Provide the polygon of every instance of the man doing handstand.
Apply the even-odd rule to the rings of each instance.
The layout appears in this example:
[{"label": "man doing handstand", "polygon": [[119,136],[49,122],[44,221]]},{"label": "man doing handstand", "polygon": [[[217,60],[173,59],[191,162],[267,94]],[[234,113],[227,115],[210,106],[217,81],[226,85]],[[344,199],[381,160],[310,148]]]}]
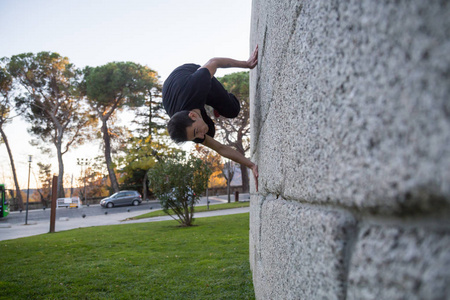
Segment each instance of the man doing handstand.
[{"label": "man doing handstand", "polygon": [[237,98],[226,90],[214,76],[218,68],[231,68],[231,67],[252,69],[257,65],[258,59],[258,46],[247,61],[240,61],[229,58],[213,58],[201,67],[195,64],[185,64],[177,68],[172,72],[164,83],[162,92],[163,98],[163,104],[166,111],[171,118],[167,125],[169,134],[176,143],[182,143],[188,141],[192,141],[196,143],[201,143],[217,152],[217,153],[251,169],[256,182],[256,191],[258,191],[258,169],[257,165],[248,159],[242,154],[230,147],[222,144],[214,139],[215,131],[214,123],[211,118],[207,115],[205,108],[205,104],[210,106],[214,109],[214,113],[229,118],[235,118],[238,114],[240,110],[240,104]]}]

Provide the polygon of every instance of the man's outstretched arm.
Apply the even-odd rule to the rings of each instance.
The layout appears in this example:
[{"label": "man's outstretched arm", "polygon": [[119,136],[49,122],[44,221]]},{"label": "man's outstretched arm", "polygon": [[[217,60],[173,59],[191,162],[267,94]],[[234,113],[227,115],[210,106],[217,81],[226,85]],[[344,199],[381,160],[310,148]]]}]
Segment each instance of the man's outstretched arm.
[{"label": "man's outstretched arm", "polygon": [[209,71],[212,77],[214,76],[218,68],[233,68],[231,67],[242,68],[252,69],[257,65],[258,59],[258,46],[256,46],[255,50],[247,61],[241,61],[229,58],[219,58],[221,57],[211,59],[204,65],[200,68],[207,68]]}]

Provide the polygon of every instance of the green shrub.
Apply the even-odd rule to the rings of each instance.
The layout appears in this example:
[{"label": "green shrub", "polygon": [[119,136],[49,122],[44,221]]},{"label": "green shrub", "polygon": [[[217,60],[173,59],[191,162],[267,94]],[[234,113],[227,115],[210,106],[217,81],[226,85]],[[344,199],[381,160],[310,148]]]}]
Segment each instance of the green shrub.
[{"label": "green shrub", "polygon": [[211,171],[207,165],[199,159],[195,158],[191,158],[180,161],[170,160],[160,162],[148,172],[149,186],[153,193],[159,200],[162,208],[164,212],[171,216],[172,210],[178,217],[178,219],[174,218],[179,222],[181,226],[192,226],[194,211],[194,204],[198,202],[202,193],[206,190]]}]

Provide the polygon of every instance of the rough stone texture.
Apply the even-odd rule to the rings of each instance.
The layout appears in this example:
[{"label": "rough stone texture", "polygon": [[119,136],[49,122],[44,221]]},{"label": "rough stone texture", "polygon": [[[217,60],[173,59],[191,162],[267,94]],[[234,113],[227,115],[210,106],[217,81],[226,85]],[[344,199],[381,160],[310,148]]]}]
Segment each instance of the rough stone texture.
[{"label": "rough stone texture", "polygon": [[330,203],[385,213],[403,214],[413,211],[438,211],[450,205],[450,6],[449,1],[322,1],[254,0],[252,16],[252,46],[258,44],[260,48],[260,60],[257,69],[252,72],[252,151],[259,164],[260,182],[263,192],[281,194],[286,199],[300,199],[313,203]]},{"label": "rough stone texture", "polygon": [[450,237],[450,230],[427,228],[407,228],[396,225],[368,225],[361,228],[351,261],[348,282],[348,299],[450,299],[450,257],[449,253]]},{"label": "rough stone texture", "polygon": [[340,299],[347,293],[345,284],[347,276],[348,241],[353,241],[355,219],[347,212],[334,209],[319,208],[302,205],[296,202],[271,199],[260,199],[252,197],[252,206],[258,206],[253,202],[263,201],[259,219],[264,221],[251,239],[251,249],[255,259],[253,273],[257,298],[262,299]]},{"label": "rough stone texture", "polygon": [[251,91],[252,157],[260,166],[259,194],[253,194],[251,202],[250,257],[257,299],[449,299],[450,267],[450,57],[450,1],[401,0],[397,1],[253,0],[251,46],[259,45],[259,64],[251,73]]}]

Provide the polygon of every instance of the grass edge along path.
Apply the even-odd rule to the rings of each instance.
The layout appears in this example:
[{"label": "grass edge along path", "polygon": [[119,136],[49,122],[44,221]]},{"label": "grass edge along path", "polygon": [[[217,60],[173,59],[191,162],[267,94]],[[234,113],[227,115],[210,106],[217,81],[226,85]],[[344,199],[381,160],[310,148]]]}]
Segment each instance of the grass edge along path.
[{"label": "grass edge along path", "polygon": [[180,228],[175,220],[158,222],[92,227],[11,240],[0,241],[0,250],[2,254],[0,278],[0,299],[255,299],[249,263],[249,213],[196,219],[194,227]]},{"label": "grass edge along path", "polygon": [[[195,213],[209,211],[214,211],[219,210],[230,209],[234,208],[249,207],[251,202],[247,201],[245,202],[235,202],[219,204],[215,204],[209,205],[209,210],[207,206],[206,205],[196,206],[195,205],[194,215],[194,219],[195,217]],[[127,220],[136,220],[155,217],[168,215],[161,210],[158,210],[147,213],[134,217],[126,219]],[[171,214],[175,214],[171,211],[170,210]]]}]

